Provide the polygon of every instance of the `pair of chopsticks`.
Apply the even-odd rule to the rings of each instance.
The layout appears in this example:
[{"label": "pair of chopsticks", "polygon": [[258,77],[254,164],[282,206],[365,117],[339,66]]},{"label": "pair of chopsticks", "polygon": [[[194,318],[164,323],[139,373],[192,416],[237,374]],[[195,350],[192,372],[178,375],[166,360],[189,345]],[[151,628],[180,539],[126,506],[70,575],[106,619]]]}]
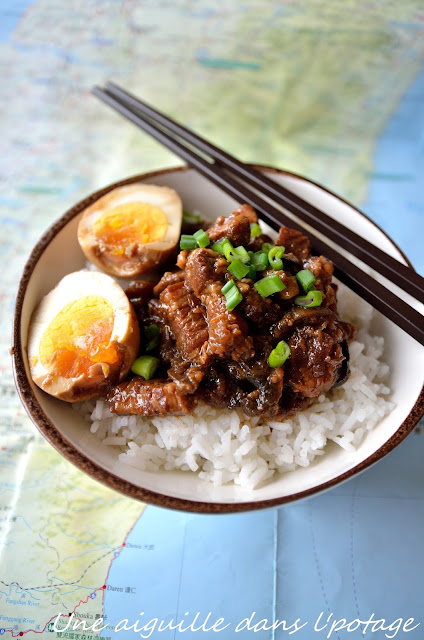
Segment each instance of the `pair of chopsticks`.
[{"label": "pair of chopsticks", "polygon": [[[334,263],[335,276],[424,346],[424,317],[404,300],[353,263],[332,245],[328,244],[309,229],[302,226],[303,221],[337,245],[346,250],[419,301],[424,303],[424,279],[412,269],[396,260],[354,232],[259,171],[243,163],[113,83],[107,83],[105,88],[94,87],[93,93],[103,101],[151,135],[237,201],[253,206],[262,219],[277,231],[283,224],[305,233],[310,239],[313,252],[324,255]],[[288,216],[275,204],[294,214],[300,222]]]}]

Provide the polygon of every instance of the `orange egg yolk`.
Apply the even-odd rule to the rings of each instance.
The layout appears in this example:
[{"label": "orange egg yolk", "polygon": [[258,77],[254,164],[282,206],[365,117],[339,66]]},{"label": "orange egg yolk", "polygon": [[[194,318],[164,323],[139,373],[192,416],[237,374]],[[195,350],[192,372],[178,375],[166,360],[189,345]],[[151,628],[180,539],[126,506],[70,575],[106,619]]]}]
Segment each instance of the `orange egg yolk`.
[{"label": "orange egg yolk", "polygon": [[95,234],[104,244],[115,247],[114,253],[122,255],[126,246],[136,244],[145,244],[162,240],[166,233],[168,225],[168,220],[163,210],[154,205],[142,202],[132,202],[119,205],[109,210],[97,217],[93,225]]},{"label": "orange egg yolk", "polygon": [[52,320],[41,338],[39,349],[39,355],[42,365],[51,373],[62,377],[71,378],[89,374],[90,368],[96,363],[101,363],[106,366],[117,363],[119,356],[116,346],[110,343],[114,322],[114,312],[110,303],[103,296],[89,295],[68,303]]}]

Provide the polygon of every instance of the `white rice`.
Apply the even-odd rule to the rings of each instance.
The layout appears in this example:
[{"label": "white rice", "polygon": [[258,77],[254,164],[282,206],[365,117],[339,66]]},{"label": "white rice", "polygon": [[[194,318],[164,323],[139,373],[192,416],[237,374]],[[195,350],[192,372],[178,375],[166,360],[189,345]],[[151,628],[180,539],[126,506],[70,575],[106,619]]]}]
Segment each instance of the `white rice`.
[{"label": "white rice", "polygon": [[374,311],[372,307],[340,285],[339,312],[341,317],[352,322],[358,329],[357,339],[350,345],[350,377],[344,385],[318,397],[314,404],[290,419],[264,423],[257,417],[246,417],[240,410],[218,409],[202,403],[194,411],[192,415],[148,418],[137,416],[117,416],[111,414],[106,403],[102,400],[74,404],[75,409],[91,423],[90,430],[106,445],[115,447],[120,461],[141,470],[150,471],[178,469],[197,473],[199,477],[219,485],[232,482],[251,490],[268,480],[276,472],[281,473],[309,465],[316,456],[324,455],[327,442],[332,441],[348,451],[353,452],[366,435],[395,405],[387,399],[390,393],[387,383],[389,368],[382,360],[384,341],[382,337],[370,335],[369,330]]}]

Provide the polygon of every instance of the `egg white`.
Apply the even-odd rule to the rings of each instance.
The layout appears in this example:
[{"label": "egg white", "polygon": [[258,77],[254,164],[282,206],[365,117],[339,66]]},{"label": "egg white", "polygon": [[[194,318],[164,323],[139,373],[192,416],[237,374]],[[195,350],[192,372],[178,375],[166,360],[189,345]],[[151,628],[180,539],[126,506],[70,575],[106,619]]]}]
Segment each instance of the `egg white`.
[{"label": "egg white", "polygon": [[[117,383],[125,377],[138,353],[139,345],[139,329],[138,322],[131,304],[121,287],[108,275],[96,271],[81,270],[67,275],[43,298],[33,314],[29,329],[27,350],[32,380],[43,390],[56,397],[69,402],[86,399],[101,395],[106,391],[110,382]],[[110,371],[106,374],[101,362],[93,364],[89,372],[73,378],[64,377],[46,369],[40,361],[39,350],[43,335],[52,321],[65,306],[78,299],[90,295],[100,296],[106,299],[113,309],[114,315],[113,329],[110,341],[118,346],[119,361],[109,366]]]}]

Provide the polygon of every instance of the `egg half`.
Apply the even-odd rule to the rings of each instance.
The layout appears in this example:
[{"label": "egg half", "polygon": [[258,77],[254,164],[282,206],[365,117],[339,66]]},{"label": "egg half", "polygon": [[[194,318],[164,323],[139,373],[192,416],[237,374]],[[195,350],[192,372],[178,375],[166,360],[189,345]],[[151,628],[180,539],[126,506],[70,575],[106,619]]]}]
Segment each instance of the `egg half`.
[{"label": "egg half", "polygon": [[41,389],[58,398],[70,402],[83,400],[104,394],[111,384],[116,384],[125,377],[138,353],[140,339],[138,322],[131,304],[121,287],[108,275],[92,271],[79,271],[65,276],[51,292],[44,297],[34,312],[30,323],[28,341],[28,357],[32,379]]},{"label": "egg half", "polygon": [[138,183],[117,188],[106,194],[85,210],[78,228],[78,239],[85,256],[96,266],[112,275],[125,278],[139,275],[163,263],[175,247],[180,236],[182,217],[182,203],[178,193],[169,187]]}]

